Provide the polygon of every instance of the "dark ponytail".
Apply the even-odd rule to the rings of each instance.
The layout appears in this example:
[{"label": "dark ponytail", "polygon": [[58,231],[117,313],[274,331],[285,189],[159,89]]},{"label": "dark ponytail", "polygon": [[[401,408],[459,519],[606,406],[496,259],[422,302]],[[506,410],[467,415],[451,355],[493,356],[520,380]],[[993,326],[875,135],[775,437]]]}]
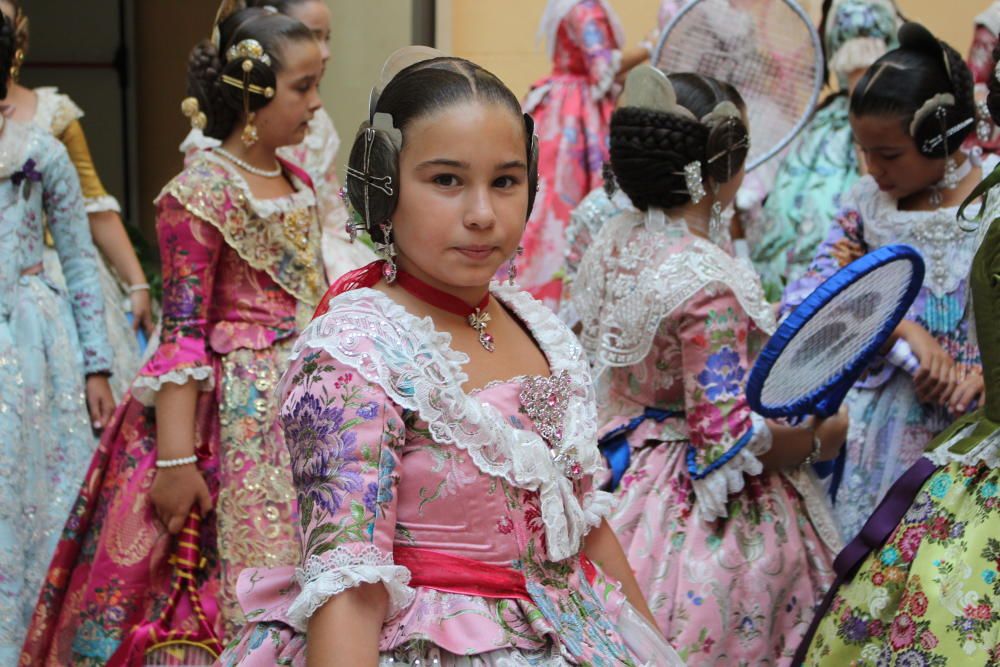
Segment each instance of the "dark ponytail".
[{"label": "dark ponytail", "polygon": [[[223,75],[242,81],[244,77],[243,63],[247,59],[237,58],[227,62],[226,53],[230,47],[248,39],[258,41],[270,60],[270,65],[259,59],[252,59],[248,78],[250,84],[262,90],[275,87],[276,75],[282,68],[282,50],[288,42],[314,40],[312,33],[299,21],[273,11],[257,8],[249,8],[237,12],[225,19],[219,27],[221,50],[208,40],[199,43],[191,52],[188,65],[188,95],[197,99],[201,110],[206,114],[205,136],[223,139],[231,133],[243,110],[244,94],[242,88],[223,83]],[[260,94],[249,94],[249,111],[257,111],[270,102],[270,98]]]}]

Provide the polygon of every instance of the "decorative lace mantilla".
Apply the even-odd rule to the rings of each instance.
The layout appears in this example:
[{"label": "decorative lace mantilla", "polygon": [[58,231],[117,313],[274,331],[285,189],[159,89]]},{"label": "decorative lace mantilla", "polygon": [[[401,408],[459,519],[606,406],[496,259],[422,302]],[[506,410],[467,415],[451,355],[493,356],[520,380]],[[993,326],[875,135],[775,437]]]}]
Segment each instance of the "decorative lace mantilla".
[{"label": "decorative lace mantilla", "polygon": [[[879,189],[874,179],[867,177],[857,181],[848,200],[854,203],[863,222],[863,234],[866,244],[872,249],[895,243],[902,243],[914,247],[922,256],[926,265],[924,284],[935,296],[942,297],[955,290],[966,280],[976,249],[976,234],[961,230],[957,218],[957,207],[943,208],[933,211],[900,211],[895,200]],[[983,161],[983,174],[988,173],[998,163],[995,156]],[[973,218],[977,211],[978,206],[967,212],[967,217]]]},{"label": "decorative lace mantilla", "polygon": [[[624,211],[605,225],[584,257],[571,295],[572,303],[583,324],[581,339],[598,376],[609,367],[623,367],[638,363],[649,353],[656,333],[663,319],[702,289],[718,284],[732,291],[743,309],[765,333],[772,334],[776,326],[773,311],[765,299],[757,274],[747,262],[733,257],[710,241],[693,236],[683,222],[671,222],[661,228],[647,223],[643,214],[637,211]],[[678,253],[676,244],[665,243],[664,235],[688,237],[686,246]]]},{"label": "decorative lace mantilla", "polygon": [[[590,524],[566,471],[552,458],[560,451],[573,451],[582,475],[593,475],[603,467],[596,440],[596,408],[589,370],[576,337],[546,307],[515,288],[493,284],[491,291],[524,322],[549,360],[553,376],[566,372],[575,390],[569,396],[560,444],[550,448],[537,432],[514,428],[496,408],[461,390],[467,378],[461,367],[469,357],[450,348],[451,335],[436,331],[430,318],[417,318],[382,293],[365,287],[344,293],[331,300],[328,313],[307,326],[292,351],[293,360],[310,349],[322,349],[342,363],[352,366],[368,381],[380,386],[395,403],[415,412],[427,423],[431,437],[438,443],[455,446],[467,452],[476,468],[513,486],[539,493],[550,560],[561,561],[577,553]],[[587,509],[593,514],[600,509],[592,500]]]},{"label": "decorative lace mantilla", "polygon": [[68,95],[59,93],[57,87],[41,87],[34,89],[37,99],[35,115],[32,121],[37,125],[48,130],[57,138],[61,135],[74,120],[78,120],[84,116],[84,112],[73,101]]},{"label": "decorative lace mantilla", "polygon": [[392,554],[383,552],[373,545],[366,545],[361,551],[341,545],[320,557],[313,555],[308,557],[302,566],[296,569],[296,579],[302,591],[288,609],[288,618],[295,630],[306,633],[309,618],[332,597],[360,584],[382,582],[387,590],[389,602],[385,619],[389,619],[410,605],[415,595],[415,590],[409,586],[411,574],[406,567],[395,565]]}]

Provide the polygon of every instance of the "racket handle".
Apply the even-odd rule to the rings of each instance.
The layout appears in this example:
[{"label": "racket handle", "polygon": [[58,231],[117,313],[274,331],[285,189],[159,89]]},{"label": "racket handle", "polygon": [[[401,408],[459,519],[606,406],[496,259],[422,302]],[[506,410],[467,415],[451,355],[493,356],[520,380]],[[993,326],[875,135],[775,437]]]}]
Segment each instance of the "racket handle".
[{"label": "racket handle", "polygon": [[901,338],[895,343],[886,356],[886,360],[893,365],[905,371],[911,375],[915,375],[920,366],[919,360],[913,352],[909,344]]}]

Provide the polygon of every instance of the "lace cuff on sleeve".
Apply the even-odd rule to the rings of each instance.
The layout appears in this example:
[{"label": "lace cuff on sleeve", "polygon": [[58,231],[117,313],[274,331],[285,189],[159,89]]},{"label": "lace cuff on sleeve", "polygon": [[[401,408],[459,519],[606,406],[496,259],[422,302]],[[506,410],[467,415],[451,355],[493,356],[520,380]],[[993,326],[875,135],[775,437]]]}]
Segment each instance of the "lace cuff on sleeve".
[{"label": "lace cuff on sleeve", "polygon": [[310,555],[295,574],[302,591],[288,609],[288,618],[295,630],[305,633],[310,617],[333,596],[364,583],[382,582],[388,594],[389,601],[386,619],[390,619],[408,606],[413,600],[415,592],[408,584],[412,575],[406,567],[394,565],[392,554],[384,552],[373,545],[368,545],[359,551],[342,546],[321,556]]},{"label": "lace cuff on sleeve", "polygon": [[167,382],[181,385],[193,380],[199,382],[199,391],[209,391],[214,388],[214,379],[211,366],[195,366],[193,367],[180,368],[155,376],[139,375],[134,382],[131,389],[132,395],[142,404],[148,406],[154,405],[155,396]]},{"label": "lace cuff on sleeve", "polygon": [[771,448],[772,434],[764,418],[751,412],[752,436],[745,446],[724,464],[717,468],[701,479],[693,479],[692,483],[697,499],[700,514],[703,520],[710,521],[727,516],[727,504],[729,496],[742,490],[744,486],[744,474],[757,475],[762,472],[763,467],[757,456],[765,453]]},{"label": "lace cuff on sleeve", "polygon": [[121,208],[119,203],[116,198],[110,195],[105,195],[96,197],[84,197],[85,209],[88,214],[106,212],[110,212],[121,213]]},{"label": "lace cuff on sleeve", "polygon": [[599,490],[595,490],[585,494],[582,505],[585,520],[588,526],[592,528],[599,526],[602,520],[609,516],[613,510],[615,505],[615,500],[612,494]]}]

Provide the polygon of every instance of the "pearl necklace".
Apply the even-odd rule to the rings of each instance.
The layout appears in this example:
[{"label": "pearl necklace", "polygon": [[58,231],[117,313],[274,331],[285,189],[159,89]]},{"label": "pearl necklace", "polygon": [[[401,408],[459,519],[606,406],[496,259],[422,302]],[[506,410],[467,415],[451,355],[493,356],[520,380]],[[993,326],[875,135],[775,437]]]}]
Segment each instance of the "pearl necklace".
[{"label": "pearl necklace", "polygon": [[282,176],[283,169],[280,163],[272,170],[267,170],[255,167],[226,150],[221,147],[215,147],[215,151],[242,169],[252,174],[267,178],[276,178]]}]

